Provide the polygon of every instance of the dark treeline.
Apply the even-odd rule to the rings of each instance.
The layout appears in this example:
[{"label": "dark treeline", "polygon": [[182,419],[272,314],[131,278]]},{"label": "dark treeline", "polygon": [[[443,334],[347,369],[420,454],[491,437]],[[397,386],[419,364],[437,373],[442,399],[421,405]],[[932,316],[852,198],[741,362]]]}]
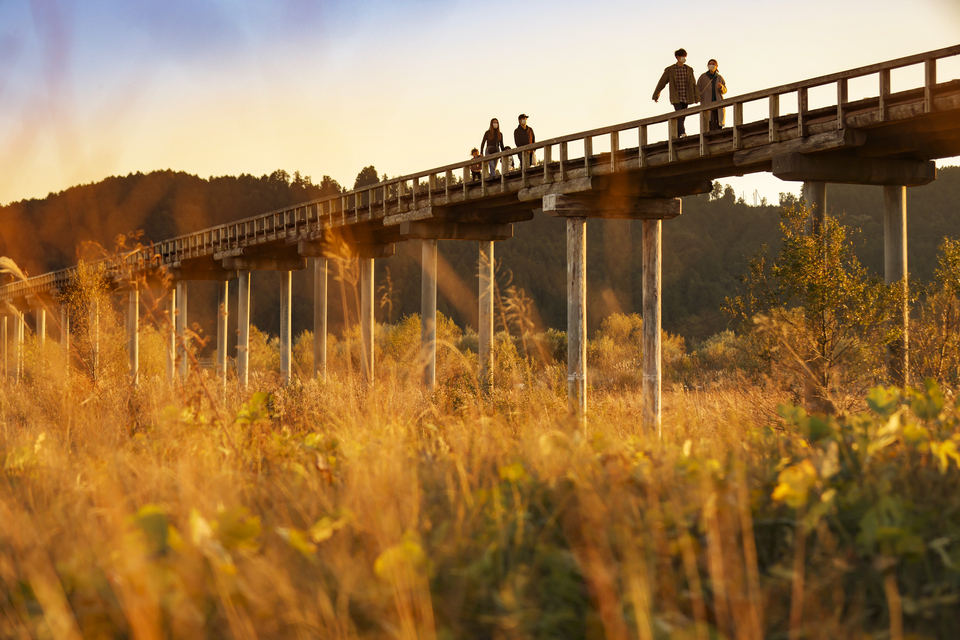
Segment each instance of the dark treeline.
[{"label": "dark treeline", "polygon": [[[102,182],[74,187],[46,198],[15,202],[0,208],[0,255],[9,256],[31,275],[75,264],[79,258],[98,257],[85,243],[96,243],[110,250],[118,237],[142,229],[141,242],[157,241],[342,191],[342,186],[326,175],[317,185],[309,177],[277,170],[270,175],[202,178],[181,172],[164,171],[107,178]],[[728,320],[721,310],[725,298],[738,292],[749,260],[764,244],[776,251],[780,205],[793,201],[786,193],[778,205],[748,206],[729,189],[717,183],[712,194],[684,198],[682,216],[663,224],[663,328],[696,342],[728,327]],[[533,221],[516,224],[514,239],[496,244],[499,294],[506,295],[511,286],[513,300],[527,298],[531,314],[544,327],[566,327],[565,277],[566,239],[563,220],[540,214]],[[639,312],[642,292],[640,267],[641,227],[640,222],[595,220],[588,225],[588,330],[592,333],[611,312]],[[946,167],[932,185],[908,189],[909,270],[913,279],[930,280],[936,263],[936,249],[942,238],[960,236],[960,167]],[[828,211],[859,232],[855,239],[859,258],[870,271],[883,275],[882,187],[828,186]],[[439,310],[460,325],[477,327],[477,242],[440,241]],[[391,322],[420,311],[420,245],[416,241],[398,244],[396,257],[376,262],[378,321]],[[252,322],[273,335],[278,332],[279,276],[264,272],[253,276]],[[295,334],[312,327],[312,269],[294,273],[293,323]],[[191,283],[191,322],[199,321],[207,332],[213,329],[215,298],[213,284]],[[330,330],[342,331],[345,299],[350,323],[356,320],[356,297],[351,290],[342,295],[339,282],[330,277]],[[375,182],[378,174],[371,165],[360,172],[353,187]]]}]

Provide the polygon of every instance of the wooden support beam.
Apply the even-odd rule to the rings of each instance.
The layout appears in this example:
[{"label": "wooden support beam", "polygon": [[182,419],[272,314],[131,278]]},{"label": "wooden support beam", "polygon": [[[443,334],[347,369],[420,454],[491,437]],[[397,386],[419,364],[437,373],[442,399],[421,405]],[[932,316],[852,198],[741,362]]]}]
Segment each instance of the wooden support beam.
[{"label": "wooden support beam", "polygon": [[166,375],[168,384],[172,384],[175,378],[176,372],[177,337],[176,326],[176,287],[167,291],[166,328],[167,332],[166,345]]},{"label": "wooden support beam", "polygon": [[225,269],[237,271],[241,270],[250,271],[290,271],[301,270],[306,267],[306,259],[300,256],[294,257],[253,257],[240,256],[236,257],[225,257],[222,261]]},{"label": "wooden support beam", "polygon": [[246,390],[249,377],[249,345],[250,309],[251,271],[240,271],[238,287],[238,333],[237,356],[237,371],[238,385],[241,392]]},{"label": "wooden support beam", "polygon": [[567,283],[568,305],[567,331],[568,353],[568,406],[570,413],[584,418],[587,408],[586,306],[586,217],[567,217]]},{"label": "wooden support beam", "polygon": [[524,202],[529,202],[541,199],[546,195],[559,194],[578,193],[592,191],[599,189],[601,185],[600,179],[596,177],[583,177],[564,181],[546,182],[539,185],[518,191],[516,196],[519,201]]},{"label": "wooden support beam", "polygon": [[395,255],[396,249],[394,243],[386,244],[365,244],[355,244],[349,245],[352,254],[362,260],[387,258]]},{"label": "wooden support beam", "polygon": [[436,327],[437,305],[437,261],[438,257],[437,240],[433,239],[422,239],[422,283],[421,306],[421,348],[420,352],[421,380],[423,387],[428,391],[433,391],[436,381]]},{"label": "wooden support beam", "polygon": [[907,209],[906,186],[884,186],[884,276],[886,285],[900,285],[899,309],[895,321],[901,330],[901,335],[888,349],[889,374],[892,383],[897,386],[903,386],[909,383],[909,300],[907,286],[908,276],[907,253]]},{"label": "wooden support beam", "polygon": [[7,315],[3,315],[0,319],[0,340],[2,340],[2,370],[4,381],[9,377],[8,358],[8,322],[9,318]]},{"label": "wooden support beam", "polygon": [[893,159],[845,157],[832,155],[805,155],[798,153],[790,153],[773,158],[773,174],[782,180],[801,181],[823,181],[835,183],[874,185],[895,185],[918,186],[928,184],[936,178],[936,169],[934,161],[897,160]]},{"label": "wooden support beam", "polygon": [[867,137],[863,131],[852,129],[843,129],[808,136],[804,138],[798,138],[776,144],[769,144],[750,149],[735,152],[733,158],[734,165],[738,167],[746,167],[770,161],[777,156],[792,153],[812,154],[816,152],[848,148],[861,147],[866,143]]},{"label": "wooden support beam", "polygon": [[313,258],[314,266],[314,358],[313,379],[320,378],[326,380],[327,373],[326,360],[327,328],[327,294],[328,262],[326,258],[320,257]]},{"label": "wooden support beam", "polygon": [[179,372],[182,380],[186,380],[189,371],[188,350],[188,338],[187,333],[188,321],[188,282],[184,280],[176,281],[176,319],[177,351],[179,366]]},{"label": "wooden support beam", "polygon": [[128,371],[130,379],[135,386],[138,382],[139,360],[139,289],[134,281],[128,289],[127,296],[127,310],[126,319],[127,327],[128,349],[129,364]]},{"label": "wooden support beam", "polygon": [[374,386],[374,308],[373,304],[374,290],[374,258],[360,258],[360,264],[361,276],[360,280],[361,296],[360,326],[361,344],[361,372],[362,378],[368,386]]},{"label": "wooden support beam", "polygon": [[[60,306],[60,341],[62,350],[64,354],[65,358],[69,358],[70,344],[70,322],[69,305],[61,303]],[[65,360],[65,366],[69,367],[69,360]]]},{"label": "wooden support beam", "polygon": [[621,219],[669,219],[681,214],[681,202],[680,198],[666,199],[650,199],[612,196],[556,195],[548,195],[543,198],[543,211],[553,216],[570,217]]},{"label": "wooden support beam", "polygon": [[25,341],[26,325],[25,314],[21,311],[17,309],[16,316],[16,373],[15,380],[18,384],[22,381],[25,374],[24,368],[25,352]]},{"label": "wooden support beam", "polygon": [[441,239],[448,240],[482,241],[487,240],[495,241],[513,238],[513,224],[496,224],[445,222],[405,222],[400,224],[400,234],[408,239],[435,240]]},{"label": "wooden support beam", "polygon": [[648,433],[656,432],[661,437],[661,398],[662,376],[661,351],[661,244],[662,220],[643,220],[642,225],[642,321],[642,349],[643,369],[642,374],[643,428]]},{"label": "wooden support beam", "polygon": [[217,333],[217,349],[216,374],[220,380],[221,384],[221,393],[226,394],[227,370],[228,319],[228,300],[229,282],[222,282],[217,284],[218,302]]},{"label": "wooden support beam", "polygon": [[489,389],[492,384],[494,359],[493,354],[494,321],[493,312],[494,260],[494,243],[491,241],[479,242],[479,299],[478,344],[479,378],[481,388]]},{"label": "wooden support beam", "polygon": [[292,301],[292,272],[288,270],[280,270],[280,280],[280,367],[281,381],[284,386],[289,385],[291,378],[292,339],[291,334],[292,325],[291,321],[292,315],[291,305]]},{"label": "wooden support beam", "polygon": [[[89,309],[88,334],[91,347],[91,366],[94,380],[98,380],[99,372],[100,334],[100,301],[98,297],[93,297],[90,301]],[[20,365],[18,363],[18,371]],[[22,334],[20,340],[22,341]]]},{"label": "wooden support beam", "polygon": [[35,303],[34,313],[35,323],[35,334],[41,346],[45,344],[46,334],[46,307],[43,301],[37,299]]},{"label": "wooden support beam", "polygon": [[802,197],[805,201],[807,206],[811,208],[810,217],[810,230],[813,235],[821,235],[824,227],[826,212],[826,182],[822,181],[808,181],[803,183],[802,192]]},{"label": "wooden support beam", "polygon": [[170,276],[175,280],[194,281],[213,281],[220,282],[233,280],[238,277],[236,269],[229,269],[215,268],[211,269],[187,267],[174,267],[169,269]]}]

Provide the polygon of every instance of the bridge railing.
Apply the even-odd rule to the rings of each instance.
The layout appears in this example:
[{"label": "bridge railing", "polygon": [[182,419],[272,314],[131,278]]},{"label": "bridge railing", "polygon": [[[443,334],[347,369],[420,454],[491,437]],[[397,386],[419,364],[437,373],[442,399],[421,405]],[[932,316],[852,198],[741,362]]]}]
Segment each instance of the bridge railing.
[{"label": "bridge railing", "polygon": [[[463,201],[477,196],[470,190],[480,187],[480,197],[488,196],[493,182],[487,162],[495,159],[502,167],[511,155],[521,157],[519,189],[529,186],[532,178],[539,175],[543,182],[564,181],[574,167],[589,176],[604,161],[606,171],[618,171],[628,139],[636,139],[640,167],[648,166],[648,150],[655,145],[663,145],[664,139],[651,139],[652,128],[666,124],[667,162],[677,162],[677,124],[680,117],[700,116],[700,155],[708,155],[707,119],[711,110],[733,107],[732,137],[734,150],[743,148],[744,106],[757,101],[767,101],[767,135],[770,142],[778,142],[783,128],[796,124],[798,136],[804,136],[812,113],[822,119],[824,109],[809,110],[809,90],[829,85],[836,86],[835,116],[837,129],[845,128],[847,114],[853,107],[861,108],[863,101],[850,102],[848,92],[849,80],[877,74],[876,110],[881,122],[887,119],[891,92],[891,70],[923,64],[923,112],[933,112],[938,61],[960,55],[960,44],[945,48],[727,98],[714,103],[549,139],[521,147],[393,178],[382,182],[167,240],[129,253],[118,260],[127,269],[142,269],[145,265],[174,264],[186,259],[241,250],[242,246],[268,242],[294,234],[308,225],[315,228],[385,217],[391,203],[410,202],[414,208],[422,202],[431,206],[441,195],[446,203],[457,189],[463,193]],[[0,287],[0,301],[22,296],[26,292],[60,287],[77,273],[74,267]],[[796,123],[780,113],[781,97],[795,92],[797,97]],[[595,139],[610,149],[605,159],[594,153]],[[501,170],[499,180],[505,192],[509,181],[517,176]],[[470,167],[481,164],[481,180],[471,180]],[[540,155],[537,165],[529,165],[527,151]]]}]

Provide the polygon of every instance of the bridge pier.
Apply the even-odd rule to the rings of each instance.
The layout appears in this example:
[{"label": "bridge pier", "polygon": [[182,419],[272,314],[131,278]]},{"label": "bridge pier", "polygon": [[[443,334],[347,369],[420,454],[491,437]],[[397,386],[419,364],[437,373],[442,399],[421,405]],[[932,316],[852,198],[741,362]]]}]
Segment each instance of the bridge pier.
[{"label": "bridge pier", "polygon": [[[66,358],[69,358],[70,346],[70,322],[69,307],[66,303],[61,303],[60,308],[60,341],[62,350]],[[66,360],[66,366],[69,366],[69,360]]]},{"label": "bridge pier", "polygon": [[226,394],[227,376],[228,313],[229,295],[229,281],[217,282],[218,304],[217,333],[217,352],[216,373],[220,380],[222,393]]},{"label": "bridge pier", "polygon": [[168,383],[173,384],[176,374],[177,333],[176,328],[176,312],[177,308],[176,299],[176,287],[167,290],[167,306],[166,313],[167,317],[166,360],[166,374]]},{"label": "bridge pier", "polygon": [[901,288],[898,300],[898,308],[895,321],[902,329],[900,337],[888,347],[888,363],[891,382],[897,386],[903,386],[909,383],[909,344],[908,340],[909,318],[907,250],[907,202],[905,186],[884,186],[884,278],[887,285],[901,284]]},{"label": "bridge pier", "polygon": [[327,376],[326,355],[327,333],[327,302],[328,261],[326,257],[319,256],[313,258],[314,268],[314,343],[313,347],[314,357],[313,375],[314,379],[321,378],[325,381]]},{"label": "bridge pier", "polygon": [[825,222],[826,210],[826,187],[827,183],[824,181],[804,181],[802,188],[802,197],[806,204],[810,209],[810,230],[813,235],[817,235],[822,234]]},{"label": "bridge pier", "polygon": [[662,220],[642,220],[642,315],[643,367],[642,378],[643,422],[645,430],[650,432],[655,430],[658,436],[662,436],[662,363],[661,332],[662,318],[661,295],[662,283],[661,272]]},{"label": "bridge pier", "polygon": [[239,271],[238,292],[238,333],[237,356],[237,371],[238,385],[241,392],[245,391],[248,385],[249,369],[249,342],[251,273],[248,269]]},{"label": "bridge pier", "polygon": [[126,325],[128,344],[128,366],[130,379],[136,385],[138,381],[139,359],[139,289],[135,281],[129,285],[127,296]]},{"label": "bridge pier", "polygon": [[374,386],[374,309],[373,305],[374,289],[374,258],[360,256],[359,260],[360,264],[360,280],[361,298],[360,321],[361,353],[361,374],[364,381],[370,386]]},{"label": "bridge pier", "polygon": [[16,316],[16,381],[18,384],[22,381],[24,374],[24,357],[26,322],[24,312],[18,309]]},{"label": "bridge pier", "polygon": [[422,247],[422,281],[421,304],[421,348],[420,357],[422,386],[428,391],[433,391],[436,381],[436,327],[437,305],[437,275],[438,243],[437,239],[422,239],[421,243]]},{"label": "bridge pier", "polygon": [[176,324],[177,360],[179,364],[179,373],[181,380],[186,380],[189,372],[189,365],[188,356],[189,352],[187,331],[188,325],[188,280],[177,280],[175,296],[176,304]]},{"label": "bridge pier", "polygon": [[89,316],[88,327],[88,337],[91,349],[91,367],[94,380],[97,380],[99,369],[99,357],[100,347],[99,343],[100,333],[100,315],[99,310],[100,302],[99,298],[95,297],[90,300],[88,312]]},{"label": "bridge pier", "polygon": [[479,296],[478,343],[479,377],[481,388],[490,388],[493,382],[494,360],[493,344],[494,334],[494,241],[479,242]]},{"label": "bridge pier", "polygon": [[8,374],[8,316],[4,314],[0,320],[0,340],[2,340],[2,368],[4,381],[6,381]]},{"label": "bridge pier", "polygon": [[902,333],[896,342],[888,347],[888,368],[890,381],[899,387],[907,384],[909,376],[909,317],[907,279],[906,187],[930,184],[936,177],[936,167],[933,161],[833,156],[816,157],[795,153],[773,156],[772,169],[774,176],[787,180],[821,181],[880,186],[884,187],[884,278],[887,285],[902,283],[896,321]]},{"label": "bridge pier", "polygon": [[[292,271],[304,269],[307,261],[298,254],[269,257],[226,256],[222,258],[223,269],[230,274],[248,272],[256,270],[265,271],[279,271],[281,284],[280,333],[280,342],[281,378],[284,385],[288,384],[291,376],[291,315]],[[248,379],[249,349],[249,281],[244,285],[241,281],[240,290],[240,305],[247,309],[240,308],[240,338],[238,346],[238,375],[241,387],[245,387]],[[245,358],[242,373],[240,362],[241,358]],[[244,347],[241,355],[240,346]]]},{"label": "bridge pier", "polygon": [[43,300],[36,296],[32,295],[28,297],[28,305],[33,309],[35,324],[35,332],[38,342],[41,347],[45,344],[46,332],[46,307]]},{"label": "bridge pier", "polygon": [[292,320],[291,304],[292,292],[292,272],[288,270],[279,271],[280,279],[280,369],[282,385],[287,386],[291,379],[291,360],[292,342],[291,338]]},{"label": "bridge pier", "polygon": [[582,418],[586,415],[587,403],[586,314],[586,217],[572,216],[566,219],[567,235],[567,286],[568,300],[567,331],[568,357],[568,408],[570,412]]},{"label": "bridge pier", "polygon": [[586,301],[585,218],[634,219],[643,221],[643,396],[644,400],[643,425],[645,430],[659,434],[661,421],[661,310],[660,245],[662,220],[678,216],[681,212],[681,200],[676,198],[638,197],[634,195],[567,195],[551,194],[543,197],[543,211],[553,215],[567,218],[568,255],[567,260],[568,286],[568,397],[571,412],[585,413],[587,380],[586,371]]}]

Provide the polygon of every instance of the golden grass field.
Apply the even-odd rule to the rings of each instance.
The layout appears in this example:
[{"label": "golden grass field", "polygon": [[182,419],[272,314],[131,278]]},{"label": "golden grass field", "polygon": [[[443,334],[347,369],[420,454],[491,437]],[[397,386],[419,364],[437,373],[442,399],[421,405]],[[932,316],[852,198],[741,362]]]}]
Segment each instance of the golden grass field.
[{"label": "golden grass field", "polygon": [[550,335],[520,339],[498,333],[494,385],[480,391],[470,337],[447,321],[440,322],[437,391],[425,395],[418,384],[419,318],[377,328],[377,385],[368,389],[357,380],[357,335],[330,340],[327,380],[300,381],[313,369],[309,333],[299,338],[294,357],[301,376],[285,389],[277,384],[275,342],[254,334],[250,388],[241,392],[232,376],[225,391],[194,359],[189,376],[172,386],[165,381],[164,326],[143,323],[138,386],[128,381],[121,320],[104,306],[97,371],[91,369],[90,342],[78,324],[67,356],[54,341],[28,338],[21,380],[5,379],[0,397],[0,638],[486,638],[745,639],[776,638],[960,638],[960,413],[955,397],[934,385],[918,390],[875,389],[839,417],[808,417],[774,381],[750,379],[717,352],[710,361],[684,356],[683,342],[667,336],[663,436],[642,431],[635,317],[615,317],[591,344],[589,413],[583,422],[567,415],[564,365],[549,357]]}]

